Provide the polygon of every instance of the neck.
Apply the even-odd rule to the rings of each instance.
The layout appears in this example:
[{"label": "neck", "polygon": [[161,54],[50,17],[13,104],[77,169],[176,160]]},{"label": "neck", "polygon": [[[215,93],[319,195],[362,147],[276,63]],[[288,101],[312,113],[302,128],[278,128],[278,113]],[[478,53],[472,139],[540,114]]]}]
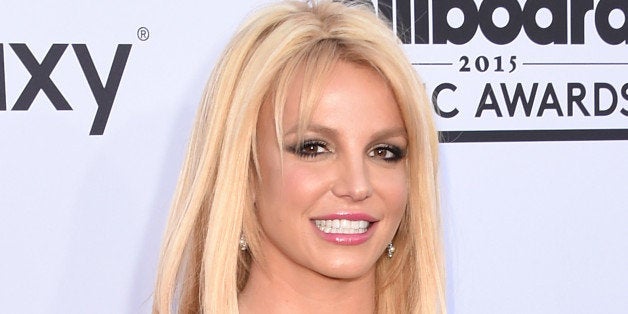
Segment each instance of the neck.
[{"label": "neck", "polygon": [[249,279],[239,298],[240,314],[272,313],[374,313],[375,305],[375,278],[374,269],[364,276],[354,279],[336,279],[327,277],[309,270],[290,272],[286,268],[282,269],[280,265],[269,265],[262,268],[258,263],[252,262]]}]

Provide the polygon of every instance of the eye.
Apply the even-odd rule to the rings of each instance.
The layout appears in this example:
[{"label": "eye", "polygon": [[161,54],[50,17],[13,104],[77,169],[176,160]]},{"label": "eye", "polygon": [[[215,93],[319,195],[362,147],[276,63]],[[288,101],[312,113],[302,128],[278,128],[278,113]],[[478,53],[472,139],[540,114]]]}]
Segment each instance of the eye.
[{"label": "eye", "polygon": [[289,150],[296,155],[302,158],[314,158],[322,154],[330,152],[330,150],[326,142],[318,140],[307,140],[300,144],[290,147],[289,146]]},{"label": "eye", "polygon": [[382,144],[378,145],[368,152],[368,156],[377,159],[382,160],[388,162],[396,162],[404,158],[406,154],[405,150],[402,149],[394,145]]}]

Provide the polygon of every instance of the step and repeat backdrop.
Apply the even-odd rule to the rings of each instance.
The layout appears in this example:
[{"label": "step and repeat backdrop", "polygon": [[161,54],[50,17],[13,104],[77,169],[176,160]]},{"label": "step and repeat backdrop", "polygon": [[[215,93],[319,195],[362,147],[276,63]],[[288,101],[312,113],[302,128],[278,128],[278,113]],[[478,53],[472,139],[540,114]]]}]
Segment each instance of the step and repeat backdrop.
[{"label": "step and repeat backdrop", "polygon": [[[450,313],[627,313],[628,299],[628,2],[623,0],[374,0],[377,11],[391,20],[432,99],[434,114],[441,136],[442,211],[447,262],[448,305]],[[102,2],[48,1],[26,2],[5,0],[0,3],[0,277],[0,302],[3,313],[149,313],[161,237],[194,115],[203,87],[218,55],[237,26],[249,12],[269,1],[254,0],[220,1],[114,1]]]}]

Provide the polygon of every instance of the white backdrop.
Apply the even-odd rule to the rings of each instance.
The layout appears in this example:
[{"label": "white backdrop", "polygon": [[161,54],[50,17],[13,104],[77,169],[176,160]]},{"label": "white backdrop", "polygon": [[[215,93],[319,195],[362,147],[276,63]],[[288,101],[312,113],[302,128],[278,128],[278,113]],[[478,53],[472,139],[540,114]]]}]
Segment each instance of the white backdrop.
[{"label": "white backdrop", "polygon": [[[264,1],[235,0],[220,4],[197,1],[113,1],[91,4],[75,1],[40,1],[33,3],[3,0],[0,4],[0,57],[0,96],[5,91],[5,107],[0,99],[0,302],[3,313],[149,313],[159,246],[171,197],[198,101],[211,68],[233,30],[247,13]],[[628,208],[626,204],[628,168],[626,140],[548,141],[547,133],[512,142],[512,133],[495,133],[508,142],[460,141],[477,130],[584,130],[585,137],[605,129],[627,129],[628,96],[621,95],[626,81],[628,54],[626,43],[612,45],[602,41],[596,31],[593,9],[585,17],[585,44],[534,44],[522,30],[512,42],[501,46],[488,41],[479,28],[472,40],[463,44],[407,44],[406,50],[431,91],[441,84],[450,82],[458,89],[442,91],[437,99],[442,111],[460,110],[453,118],[436,117],[441,131],[465,131],[458,142],[441,144],[444,231],[447,253],[449,311],[453,313],[624,313],[628,312]],[[132,46],[103,135],[89,135],[98,107],[72,44],[86,44],[101,81],[106,81],[119,44]],[[39,91],[27,111],[13,109],[32,76],[29,71],[42,70],[48,65],[50,79],[73,110],[57,110],[46,92]],[[500,84],[512,95],[518,82],[528,95],[536,82],[539,88],[529,118],[519,106],[510,118]],[[595,83],[606,83],[616,90],[616,109],[607,116],[594,116]],[[568,116],[568,83],[581,83],[586,93],[582,101],[591,116],[584,116],[578,107]],[[618,30],[628,19],[626,11],[616,10],[607,19]],[[53,44],[69,44],[59,58],[44,60]],[[515,71],[496,72],[496,57],[502,57],[505,67],[515,55]],[[600,89],[601,110],[612,105],[612,91]],[[452,27],[463,22],[462,11],[455,9],[448,14]],[[540,10],[537,16],[539,25],[553,20],[550,11]],[[493,17],[495,24],[505,23],[509,15],[497,9]],[[490,61],[482,73],[474,64],[481,55]],[[555,87],[555,97],[541,100],[550,82]],[[31,54],[41,65],[24,66],[22,59]],[[496,98],[481,99],[488,82]],[[33,86],[44,86],[51,93],[45,74]],[[469,58],[470,72],[461,72],[465,56]],[[482,102],[489,107],[476,118],[476,111]],[[148,39],[137,34],[142,26],[148,31]],[[541,117],[536,116],[541,106],[547,106]],[[403,7],[402,1],[392,1],[393,7]],[[497,117],[495,106],[501,107],[502,117]],[[433,25],[433,13],[428,13],[429,25]],[[409,8],[425,2],[417,0]],[[624,134],[615,130],[604,134]]]}]

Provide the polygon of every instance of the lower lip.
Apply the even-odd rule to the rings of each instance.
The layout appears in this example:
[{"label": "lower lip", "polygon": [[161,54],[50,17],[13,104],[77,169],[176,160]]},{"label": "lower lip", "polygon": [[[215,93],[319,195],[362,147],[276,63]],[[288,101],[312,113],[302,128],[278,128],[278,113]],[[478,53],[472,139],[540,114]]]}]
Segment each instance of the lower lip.
[{"label": "lower lip", "polygon": [[330,233],[326,233],[322,231],[313,223],[313,227],[320,237],[329,242],[339,245],[345,245],[349,246],[361,244],[365,242],[370,238],[377,223],[375,222],[370,224],[365,233],[357,234],[352,234]]}]

